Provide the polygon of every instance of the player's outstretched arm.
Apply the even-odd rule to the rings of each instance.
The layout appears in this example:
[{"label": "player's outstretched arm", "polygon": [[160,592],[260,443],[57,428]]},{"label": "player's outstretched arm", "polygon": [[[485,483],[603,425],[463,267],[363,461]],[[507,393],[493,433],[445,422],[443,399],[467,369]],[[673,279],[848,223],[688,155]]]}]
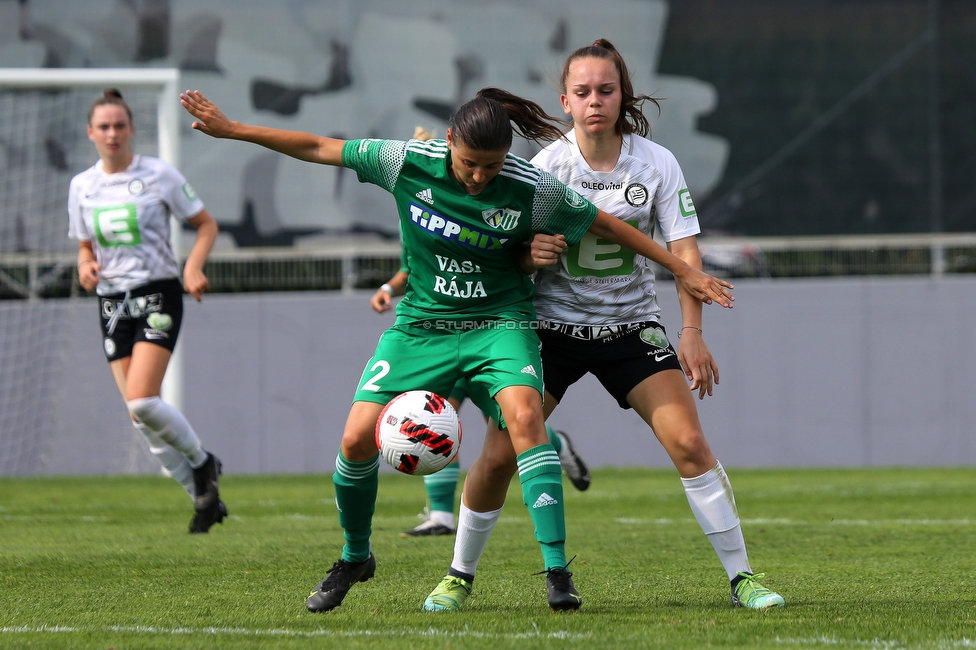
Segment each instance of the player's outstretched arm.
[{"label": "player's outstretched arm", "polygon": [[602,210],[598,210],[597,218],[588,230],[595,235],[623,246],[659,264],[672,272],[676,281],[692,296],[706,304],[716,303],[727,308],[731,308],[734,297],[731,292],[733,285],[724,280],[712,276],[692,267],[636,228]]},{"label": "player's outstretched arm", "polygon": [[192,123],[193,128],[213,137],[239,140],[253,143],[304,161],[343,167],[341,154],[344,141],[302,132],[250,125],[228,119],[218,107],[198,91],[188,90],[180,95],[181,105],[197,120]]}]

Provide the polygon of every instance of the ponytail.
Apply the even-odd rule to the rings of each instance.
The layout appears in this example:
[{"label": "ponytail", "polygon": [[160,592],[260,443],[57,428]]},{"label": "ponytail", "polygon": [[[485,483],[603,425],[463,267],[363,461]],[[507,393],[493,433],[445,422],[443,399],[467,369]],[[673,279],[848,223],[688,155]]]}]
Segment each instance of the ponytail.
[{"label": "ponytail", "polygon": [[450,120],[453,137],[472,149],[480,151],[494,151],[511,148],[513,139],[513,127],[521,137],[541,144],[562,138],[565,122],[549,115],[536,103],[498,88],[488,87],[478,91],[475,98],[461,106]]}]

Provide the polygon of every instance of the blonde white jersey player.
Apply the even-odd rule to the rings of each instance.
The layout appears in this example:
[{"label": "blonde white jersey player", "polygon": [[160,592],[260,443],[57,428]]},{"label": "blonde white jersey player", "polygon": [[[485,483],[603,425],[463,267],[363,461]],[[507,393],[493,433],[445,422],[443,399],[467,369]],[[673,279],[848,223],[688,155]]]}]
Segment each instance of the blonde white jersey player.
[{"label": "blonde white jersey player", "polygon": [[[588,233],[576,245],[568,246],[559,236],[536,235],[523,260],[523,270],[536,270],[534,303],[538,316],[544,374],[546,418],[555,408],[569,387],[588,372],[594,374],[623,409],[632,408],[648,423],[678,469],[693,514],[713,546],[730,580],[732,605],[758,609],[784,605],[784,598],[760,585],[750,567],[731,484],[704,437],[691,390],[703,399],[718,382],[718,368],[703,339],[701,303],[677,286],[682,318],[677,351],[670,343],[660,319],[653,271],[646,259]],[[625,63],[612,44],[603,39],[572,53],[563,67],[561,103],[575,126],[563,139],[552,143],[531,160],[602,209],[651,236],[658,229],[671,252],[693,267],[702,268],[696,238],[700,228],[695,208],[677,160],[667,149],[642,137],[650,131],[639,107],[651,97],[635,95]],[[461,507],[452,567],[473,574],[499,512],[471,512]]]}]

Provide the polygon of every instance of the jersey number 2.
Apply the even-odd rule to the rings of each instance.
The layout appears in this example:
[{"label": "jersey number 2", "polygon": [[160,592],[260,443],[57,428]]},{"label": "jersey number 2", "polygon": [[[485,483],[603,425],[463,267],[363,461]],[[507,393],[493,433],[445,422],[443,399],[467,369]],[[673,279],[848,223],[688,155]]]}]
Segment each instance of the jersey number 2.
[{"label": "jersey number 2", "polygon": [[390,363],[384,360],[379,360],[369,368],[369,372],[377,372],[370,379],[363,384],[362,390],[380,391],[382,390],[381,386],[376,382],[384,377],[391,371]]}]

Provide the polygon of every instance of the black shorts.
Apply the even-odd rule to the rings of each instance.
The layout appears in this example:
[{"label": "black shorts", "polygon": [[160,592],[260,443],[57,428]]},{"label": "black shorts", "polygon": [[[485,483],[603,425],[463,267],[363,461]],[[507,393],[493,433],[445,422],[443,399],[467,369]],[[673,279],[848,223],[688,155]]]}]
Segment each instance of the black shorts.
[{"label": "black shorts", "polygon": [[592,373],[624,409],[631,408],[626,399],[627,394],[646,378],[664,370],[681,369],[676,352],[668,340],[663,324],[647,322],[624,326],[597,328],[559,325],[543,322],[537,332],[540,339],[545,388],[557,401],[561,400],[569,387],[588,373]]},{"label": "black shorts", "polygon": [[103,350],[109,362],[131,356],[135,343],[143,341],[155,344],[172,351],[177,342],[183,315],[183,287],[178,278],[151,282],[125,293],[116,293],[99,297],[99,309],[103,335]]}]

